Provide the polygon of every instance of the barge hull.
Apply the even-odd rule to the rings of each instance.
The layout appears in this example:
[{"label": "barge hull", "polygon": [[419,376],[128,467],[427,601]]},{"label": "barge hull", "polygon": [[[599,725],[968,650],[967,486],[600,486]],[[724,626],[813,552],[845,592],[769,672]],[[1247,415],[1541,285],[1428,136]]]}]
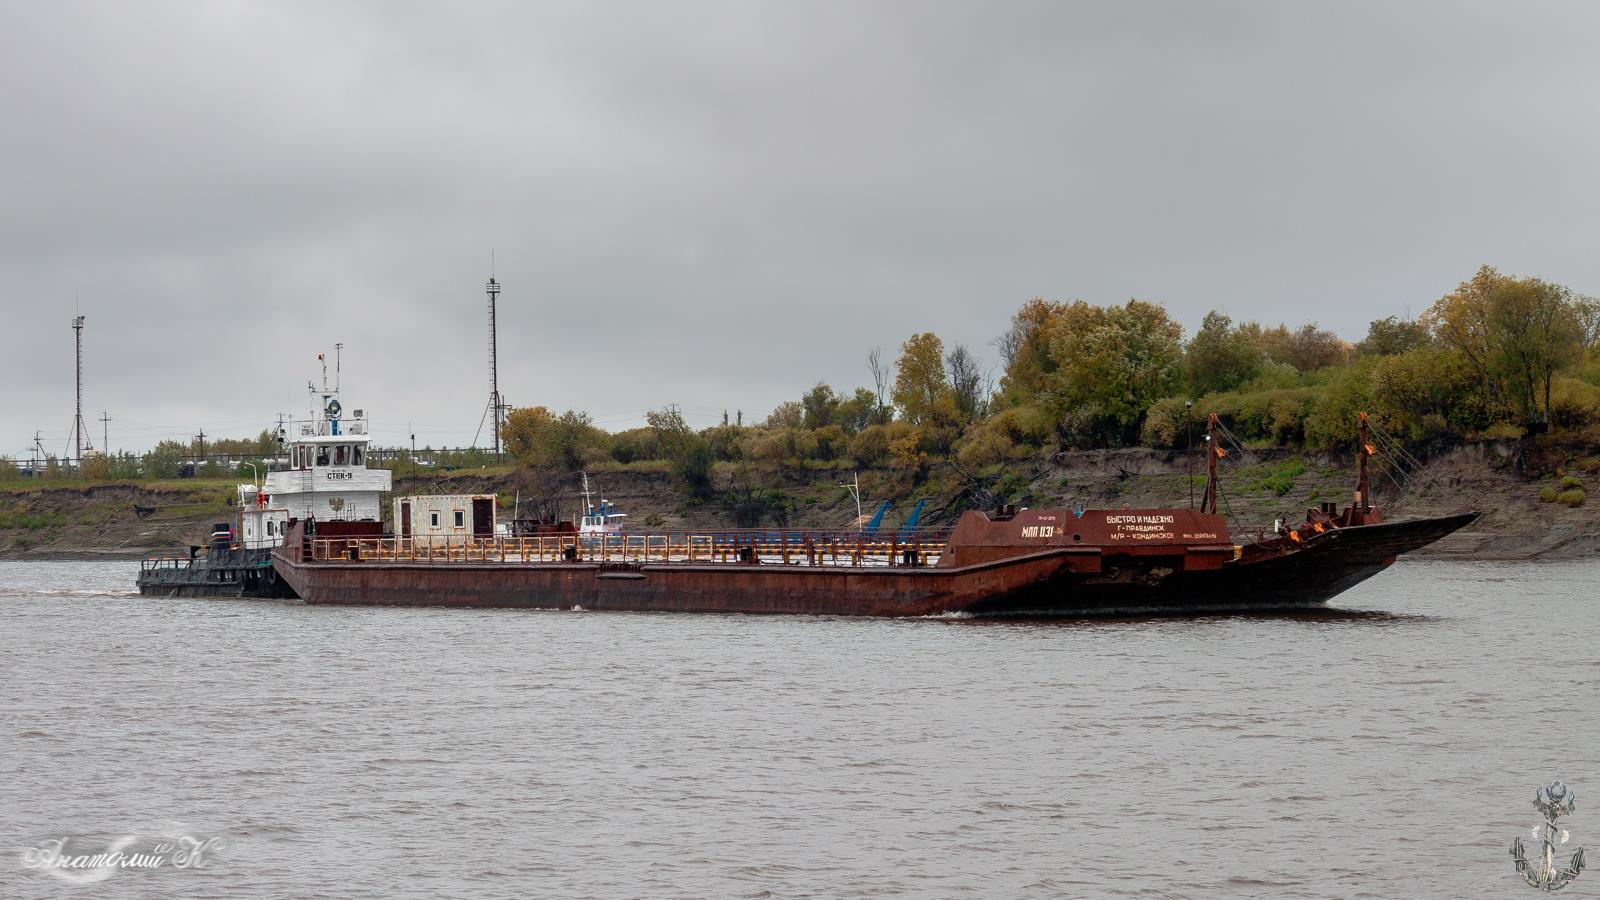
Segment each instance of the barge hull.
[{"label": "barge hull", "polygon": [[603,564],[578,562],[496,564],[491,562],[413,563],[360,561],[300,561],[281,553],[274,559],[280,576],[307,604],[583,609],[601,611],[799,614],[892,617],[968,614],[980,616],[1072,616],[1132,613],[1195,613],[1312,608],[1387,568],[1402,553],[1425,546],[1473,521],[1477,513],[1334,529],[1276,557],[1186,570],[1173,557],[1096,556],[1090,566],[1081,550],[1061,548],[957,567],[832,568],[794,565]]},{"label": "barge hull", "polygon": [[1066,569],[1064,554],[1048,552],[1002,565],[975,566],[966,571],[923,568],[853,570],[771,565],[665,565],[609,566],[586,563],[517,564],[469,563],[408,564],[400,563],[299,563],[277,558],[280,575],[309,604],[493,607],[635,611],[884,616],[934,615],[967,607],[982,597],[1013,590],[1019,582],[1049,582]]}]

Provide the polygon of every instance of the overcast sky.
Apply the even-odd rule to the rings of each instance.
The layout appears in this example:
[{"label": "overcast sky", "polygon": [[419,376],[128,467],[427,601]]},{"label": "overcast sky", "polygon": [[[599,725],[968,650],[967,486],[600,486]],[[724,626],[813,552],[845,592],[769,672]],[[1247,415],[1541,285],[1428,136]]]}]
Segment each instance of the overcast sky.
[{"label": "overcast sky", "polygon": [[485,283],[493,250],[500,282],[501,388],[512,404],[584,409],[611,430],[641,424],[644,411],[674,402],[702,426],[735,409],[757,418],[823,379],[844,390],[868,382],[864,354],[929,329],[999,365],[991,342],[1027,298],[1160,301],[1191,331],[1212,307],[1243,319],[1321,323],[1354,341],[1377,316],[1419,312],[1484,263],[1600,293],[1593,223],[1600,168],[1600,4],[740,2],[722,3],[0,3],[0,296],[5,367],[0,453],[25,456],[36,429],[53,453],[65,448],[73,414],[71,316],[86,315],[84,410],[98,447],[106,410],[112,448],[146,448],[162,437],[254,434],[282,412],[302,412],[317,353],[345,343],[344,405],[371,410],[381,442],[458,445],[472,441],[488,395]]}]

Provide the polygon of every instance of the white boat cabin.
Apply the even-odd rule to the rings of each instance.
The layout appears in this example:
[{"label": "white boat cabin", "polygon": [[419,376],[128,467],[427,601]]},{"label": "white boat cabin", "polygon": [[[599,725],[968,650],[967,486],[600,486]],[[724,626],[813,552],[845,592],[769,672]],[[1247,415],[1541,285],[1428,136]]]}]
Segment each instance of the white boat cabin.
[{"label": "white boat cabin", "polygon": [[239,540],[246,549],[272,548],[281,544],[289,517],[287,509],[269,507],[270,496],[263,487],[252,483],[237,484],[238,502],[240,510],[240,523]]},{"label": "white boat cabin", "polygon": [[249,549],[281,545],[288,519],[363,521],[378,521],[381,516],[381,495],[391,490],[392,476],[387,469],[367,468],[368,434],[362,410],[356,410],[346,423],[336,393],[325,386],[320,392],[313,389],[313,397],[320,397],[320,415],[312,420],[295,422],[280,431],[288,460],[272,463],[262,486],[239,484],[240,540]]}]

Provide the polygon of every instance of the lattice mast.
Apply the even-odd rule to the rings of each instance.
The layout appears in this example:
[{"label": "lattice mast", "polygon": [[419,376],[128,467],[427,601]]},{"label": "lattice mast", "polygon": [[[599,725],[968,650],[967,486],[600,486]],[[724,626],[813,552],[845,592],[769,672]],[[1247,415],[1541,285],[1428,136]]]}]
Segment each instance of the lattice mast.
[{"label": "lattice mast", "polygon": [[497,298],[500,291],[500,285],[492,275],[486,286],[488,306],[489,341],[489,364],[491,384],[490,405],[493,419],[494,451],[498,458],[501,451],[502,398],[498,389],[497,356]]},{"label": "lattice mast", "polygon": [[85,424],[82,412],[82,377],[83,373],[82,334],[85,317],[80,315],[73,318],[72,327],[75,333],[75,416],[73,429],[75,452],[75,464],[81,467],[84,451],[89,448],[85,442]]}]

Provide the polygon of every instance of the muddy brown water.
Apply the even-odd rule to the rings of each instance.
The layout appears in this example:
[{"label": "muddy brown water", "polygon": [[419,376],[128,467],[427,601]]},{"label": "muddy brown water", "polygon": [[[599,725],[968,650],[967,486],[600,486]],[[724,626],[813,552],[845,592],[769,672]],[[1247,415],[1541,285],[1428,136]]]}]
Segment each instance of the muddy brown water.
[{"label": "muddy brown water", "polygon": [[[1600,846],[1600,560],[1552,563],[1405,562],[1314,613],[1170,619],[999,622],[320,607],[275,602],[144,599],[130,593],[130,564],[0,562],[0,766],[0,896],[395,896],[1486,897],[1532,895],[1515,877],[1506,848],[1534,823],[1534,786],[1560,777],[1580,795],[1567,847]],[[81,888],[23,863],[23,852],[57,838],[89,850],[131,835],[220,837],[203,868],[122,869]],[[1600,872],[1585,873],[1571,891],[1600,892]]]}]

